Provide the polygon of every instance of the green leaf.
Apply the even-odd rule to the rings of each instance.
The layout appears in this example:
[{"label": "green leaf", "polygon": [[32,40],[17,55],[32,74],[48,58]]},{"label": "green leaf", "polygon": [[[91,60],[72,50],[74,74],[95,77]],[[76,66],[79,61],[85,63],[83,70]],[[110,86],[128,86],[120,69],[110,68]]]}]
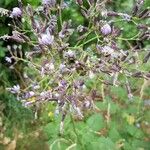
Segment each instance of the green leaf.
[{"label": "green leaf", "polygon": [[89,150],[116,150],[115,145],[116,144],[112,142],[110,138],[101,137],[97,139],[97,141],[92,142],[88,145],[87,145],[86,149]]},{"label": "green leaf", "polygon": [[40,0],[26,0],[26,2],[32,5],[37,6],[38,6],[38,5],[40,2]]},{"label": "green leaf", "polygon": [[127,94],[126,90],[122,87],[114,87],[114,85],[111,89],[112,94],[116,96],[117,98],[121,100],[126,101],[127,98],[128,100],[127,95]]},{"label": "green leaf", "polygon": [[89,79],[87,80],[86,80],[85,84],[88,89],[92,89],[95,83],[94,79]]},{"label": "green leaf", "polygon": [[135,132],[136,134],[136,129],[133,125],[130,125],[126,126],[126,129],[128,133],[132,136],[134,136]]},{"label": "green leaf", "polygon": [[52,123],[47,124],[44,128],[44,130],[47,135],[47,136],[51,138],[52,137],[54,137],[54,135],[57,135],[59,131],[59,127],[58,124]]},{"label": "green leaf", "polygon": [[4,57],[5,55],[5,53],[7,49],[2,47],[0,47],[0,57]]},{"label": "green leaf", "polygon": [[111,139],[111,140],[115,142],[119,140],[120,138],[121,140],[121,137],[119,133],[116,128],[111,128],[109,132],[109,136]]},{"label": "green leaf", "polygon": [[141,140],[134,139],[133,141],[132,139],[132,147],[136,148],[135,149],[139,148],[139,150],[140,150],[140,148],[144,150],[146,150],[150,149],[150,145],[149,142],[148,142]]},{"label": "green leaf", "polygon": [[87,126],[88,124],[89,128],[95,131],[98,131],[103,128],[105,124],[104,121],[103,116],[99,114],[95,114],[93,115],[90,117],[89,117],[87,121]]},{"label": "green leaf", "polygon": [[96,105],[99,109],[105,111],[103,110],[107,110],[108,104],[104,102],[96,102]]}]

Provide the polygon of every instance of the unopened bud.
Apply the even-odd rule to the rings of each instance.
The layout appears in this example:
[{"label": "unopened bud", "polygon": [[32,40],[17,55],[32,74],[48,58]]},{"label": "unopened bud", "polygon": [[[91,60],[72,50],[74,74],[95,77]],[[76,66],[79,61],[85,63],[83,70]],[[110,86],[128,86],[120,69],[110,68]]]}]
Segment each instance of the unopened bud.
[{"label": "unopened bud", "polygon": [[48,5],[54,7],[56,3],[56,0],[42,0],[42,4],[44,5]]},{"label": "unopened bud", "polygon": [[105,24],[105,25],[101,27],[101,33],[104,35],[109,35],[110,34],[112,30],[111,31],[111,26],[109,24]]},{"label": "unopened bud", "polygon": [[22,13],[21,9],[17,7],[14,7],[12,12],[11,13],[10,17],[13,17],[11,18],[16,17],[21,17]]},{"label": "unopened bud", "polygon": [[47,46],[52,44],[54,40],[54,36],[53,36],[49,34],[42,34],[40,39],[39,37],[39,43],[42,45],[47,45]]},{"label": "unopened bud", "polygon": [[76,3],[80,5],[83,5],[83,1],[81,0],[76,0]]}]

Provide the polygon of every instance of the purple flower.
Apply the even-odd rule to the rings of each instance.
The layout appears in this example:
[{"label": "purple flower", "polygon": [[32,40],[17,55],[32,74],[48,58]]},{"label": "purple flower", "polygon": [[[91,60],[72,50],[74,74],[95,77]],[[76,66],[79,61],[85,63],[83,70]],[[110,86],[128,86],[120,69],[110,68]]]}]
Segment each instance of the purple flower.
[{"label": "purple flower", "polygon": [[21,17],[22,13],[21,9],[17,7],[14,7],[11,13],[10,17],[13,17],[11,18],[16,17]]},{"label": "purple flower", "polygon": [[42,0],[42,4],[44,5],[55,6],[56,2],[56,0]]},{"label": "purple flower", "polygon": [[76,3],[80,5],[83,5],[83,0],[76,0]]},{"label": "purple flower", "polygon": [[105,54],[112,54],[114,52],[114,48],[113,50],[110,46],[105,46],[101,48],[101,52]]},{"label": "purple flower", "polygon": [[31,91],[30,91],[26,93],[25,94],[24,98],[27,99],[28,99],[34,96],[35,94],[35,92]]},{"label": "purple flower", "polygon": [[109,24],[105,24],[105,25],[101,27],[101,33],[104,35],[106,35],[110,34],[112,30],[111,31],[111,26]]},{"label": "purple flower", "polygon": [[66,80],[61,80],[59,84],[59,86],[64,87],[68,84],[67,83]]},{"label": "purple flower", "polygon": [[39,43],[42,45],[46,45],[47,46],[52,44],[54,40],[54,36],[50,35],[50,33],[46,33],[48,34],[42,34],[40,39],[39,37]]},{"label": "purple flower", "polygon": [[20,86],[19,85],[15,85],[11,88],[6,88],[7,90],[14,94],[20,93]]},{"label": "purple flower", "polygon": [[76,56],[75,52],[71,50],[68,51],[64,53],[64,57],[73,58],[77,57]]},{"label": "purple flower", "polygon": [[5,57],[5,59],[8,63],[12,63],[12,59],[9,57]]}]

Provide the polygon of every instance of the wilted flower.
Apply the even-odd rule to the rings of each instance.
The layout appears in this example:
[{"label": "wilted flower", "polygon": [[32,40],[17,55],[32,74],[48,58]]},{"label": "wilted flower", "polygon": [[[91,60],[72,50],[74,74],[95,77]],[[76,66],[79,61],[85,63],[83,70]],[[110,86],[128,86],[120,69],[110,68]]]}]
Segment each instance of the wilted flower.
[{"label": "wilted flower", "polygon": [[[16,31],[12,31],[12,35],[11,36],[7,35],[1,36],[0,39],[7,40],[12,40],[19,43],[24,43],[25,41],[29,41],[29,38],[23,34],[15,30]],[[11,48],[11,47],[10,46],[10,48]],[[13,46],[13,48],[14,48],[14,47]]]},{"label": "wilted flower", "polygon": [[48,46],[52,44],[54,40],[54,36],[52,35],[49,34],[51,33],[46,33],[48,34],[42,34],[40,39],[39,37],[39,42],[41,45],[45,45]]},{"label": "wilted flower", "polygon": [[110,34],[112,30],[111,31],[111,26],[109,24],[105,24],[105,25],[101,27],[101,33],[104,35],[109,35]]},{"label": "wilted flower", "polygon": [[14,7],[12,12],[11,13],[10,17],[13,17],[11,18],[16,17],[21,17],[22,13],[21,9],[17,7]]}]

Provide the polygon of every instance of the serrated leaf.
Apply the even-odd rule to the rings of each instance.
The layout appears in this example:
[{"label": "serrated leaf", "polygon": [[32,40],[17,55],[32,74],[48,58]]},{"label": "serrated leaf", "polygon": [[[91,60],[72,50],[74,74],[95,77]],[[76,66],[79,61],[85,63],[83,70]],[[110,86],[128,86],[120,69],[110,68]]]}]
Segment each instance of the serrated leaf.
[{"label": "serrated leaf", "polygon": [[109,136],[111,139],[111,140],[116,142],[117,141],[122,137],[120,135],[116,128],[111,128],[109,132]]},{"label": "serrated leaf", "polygon": [[92,116],[88,118],[87,123],[87,124],[89,127],[90,128],[95,131],[98,131],[104,127],[104,120],[102,115],[99,114],[96,114],[92,115]]},{"label": "serrated leaf", "polygon": [[92,142],[85,148],[88,150],[116,150],[115,143],[112,142],[110,138],[101,137],[97,139],[97,141]]}]

